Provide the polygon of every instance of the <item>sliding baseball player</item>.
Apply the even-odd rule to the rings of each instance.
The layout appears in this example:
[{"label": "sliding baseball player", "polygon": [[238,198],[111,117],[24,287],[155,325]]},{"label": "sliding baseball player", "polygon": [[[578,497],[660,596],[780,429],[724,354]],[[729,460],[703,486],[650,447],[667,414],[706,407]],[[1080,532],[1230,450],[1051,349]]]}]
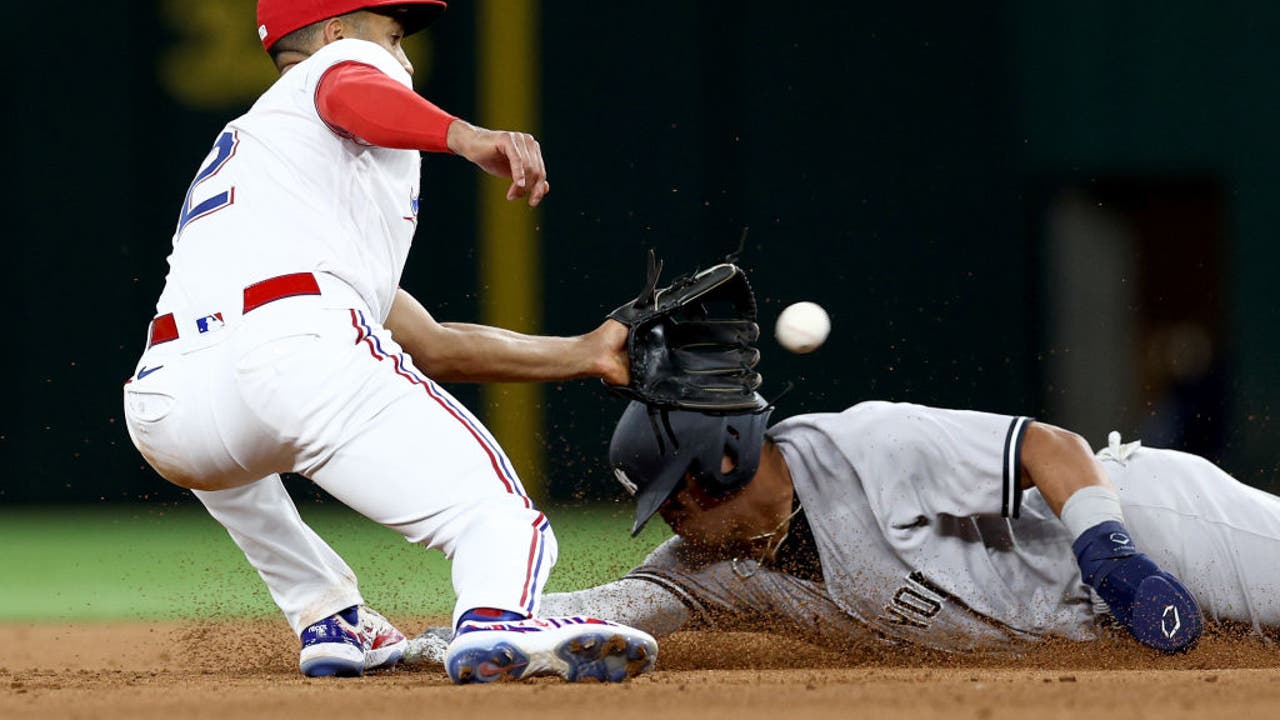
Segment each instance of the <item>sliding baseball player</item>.
[{"label": "sliding baseball player", "polygon": [[633,402],[614,433],[609,455],[617,477],[637,497],[636,532],[656,513],[677,533],[620,581],[577,592],[548,595],[545,606],[557,612],[600,612],[660,636],[680,629],[773,630],[831,646],[883,642],[961,652],[1018,649],[1046,638],[1094,640],[1109,627],[1124,628],[1137,642],[1167,653],[1193,649],[1207,620],[1264,631],[1280,626],[1280,498],[1243,485],[1201,457],[1121,441],[1116,433],[1096,455],[1076,434],[1022,417],[869,401],[838,413],[801,414],[766,429],[767,413],[724,416],[658,411]]}]

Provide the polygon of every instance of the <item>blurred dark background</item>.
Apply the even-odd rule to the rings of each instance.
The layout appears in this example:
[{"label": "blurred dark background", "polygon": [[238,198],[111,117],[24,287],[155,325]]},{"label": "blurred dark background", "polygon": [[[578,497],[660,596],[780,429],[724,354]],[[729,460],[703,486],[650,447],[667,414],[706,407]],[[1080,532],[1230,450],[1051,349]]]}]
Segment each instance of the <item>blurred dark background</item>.
[{"label": "blurred dark background", "polygon": [[[1250,2],[838,3],[713,2],[650,4],[558,0],[539,5],[537,125],[555,189],[537,216],[545,333],[583,333],[640,288],[645,250],[655,248],[673,270],[713,264],[751,227],[742,262],[761,297],[766,396],[794,382],[774,418],[885,399],[1031,415],[1081,431],[1097,447],[1109,431],[1206,455],[1246,482],[1276,491],[1280,447],[1280,243],[1280,109],[1273,75],[1280,64],[1280,6]],[[0,503],[178,501],[183,495],[145,467],[121,424],[120,387],[132,372],[165,275],[171,234],[186,187],[223,123],[244,111],[275,75],[254,34],[253,0],[149,0],[124,4],[76,3],[16,6],[6,120],[8,255],[2,292],[8,320],[2,373],[13,381],[0,414]],[[478,320],[477,172],[457,158],[429,157],[424,161],[423,218],[403,283],[441,319]],[[552,498],[567,502],[619,497],[604,460],[610,430],[623,405],[589,381],[546,386],[539,406],[545,472],[526,469]],[[418,90],[452,112],[477,122],[477,3],[459,0],[414,47]],[[777,312],[798,300],[816,300],[833,315],[831,340],[812,355],[790,356],[770,338]],[[476,388],[454,387],[465,403],[481,406]]]}]

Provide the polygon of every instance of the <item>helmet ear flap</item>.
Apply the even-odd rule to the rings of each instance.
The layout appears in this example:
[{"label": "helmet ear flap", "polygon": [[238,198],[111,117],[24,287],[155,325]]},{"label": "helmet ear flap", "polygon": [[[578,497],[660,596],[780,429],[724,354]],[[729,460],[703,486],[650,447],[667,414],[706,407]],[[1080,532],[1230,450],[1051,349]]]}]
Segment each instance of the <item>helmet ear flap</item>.
[{"label": "helmet ear flap", "polygon": [[[701,457],[703,471],[699,477],[709,489],[719,493],[732,492],[748,484],[754,477],[759,465],[765,430],[771,408],[761,412],[723,416],[719,432],[719,442],[710,446],[713,450]],[[715,453],[714,463],[709,453]],[[726,458],[731,466],[725,467]]]},{"label": "helmet ear flap", "polygon": [[[727,437],[724,442],[722,460],[720,467],[721,473],[730,474],[737,470],[742,460],[739,448],[742,442],[742,434],[732,422],[727,422],[725,428]],[[729,466],[726,467],[726,458]]]},{"label": "helmet ear flap", "polygon": [[726,443],[723,448],[722,460],[720,467],[721,472],[727,474],[733,473],[738,467],[741,461],[738,450],[734,444]]}]

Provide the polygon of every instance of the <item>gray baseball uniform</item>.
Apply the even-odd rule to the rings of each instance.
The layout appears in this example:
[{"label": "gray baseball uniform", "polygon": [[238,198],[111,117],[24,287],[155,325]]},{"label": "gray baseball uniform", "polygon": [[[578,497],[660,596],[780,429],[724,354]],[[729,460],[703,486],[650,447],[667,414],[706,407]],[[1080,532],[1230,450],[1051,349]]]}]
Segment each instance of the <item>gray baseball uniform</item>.
[{"label": "gray baseball uniform", "polygon": [[[1027,418],[869,401],[839,413],[802,415],[783,421],[769,431],[788,464],[800,509],[792,533],[769,568],[747,559],[695,557],[678,537],[665,542],[623,580],[595,589],[547,596],[547,612],[587,612],[608,616],[659,634],[682,628],[773,629],[828,643],[886,640],[955,651],[1015,648],[1048,636],[1082,640],[1094,638],[1106,608],[1082,581],[1071,547],[1072,538],[1036,490],[1019,489],[1020,448]],[[1204,459],[1173,451],[1122,445],[1116,439],[1097,455],[1120,494],[1127,524],[1139,548],[1186,583],[1210,620],[1231,620],[1260,629],[1280,624],[1280,499],[1239,483]]]}]

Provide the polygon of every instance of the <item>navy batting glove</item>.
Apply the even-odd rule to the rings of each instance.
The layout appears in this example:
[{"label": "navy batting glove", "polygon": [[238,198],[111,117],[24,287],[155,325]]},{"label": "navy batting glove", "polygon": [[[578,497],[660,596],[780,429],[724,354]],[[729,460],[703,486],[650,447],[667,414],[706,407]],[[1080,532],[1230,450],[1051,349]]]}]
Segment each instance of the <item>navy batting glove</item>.
[{"label": "navy batting glove", "polygon": [[1115,618],[1142,644],[1169,653],[1190,650],[1200,638],[1203,630],[1203,620],[1199,606],[1185,586],[1174,576],[1161,570],[1148,556],[1137,551],[1125,526],[1117,521],[1107,521],[1089,528],[1072,544],[1083,578],[1109,606]]}]

